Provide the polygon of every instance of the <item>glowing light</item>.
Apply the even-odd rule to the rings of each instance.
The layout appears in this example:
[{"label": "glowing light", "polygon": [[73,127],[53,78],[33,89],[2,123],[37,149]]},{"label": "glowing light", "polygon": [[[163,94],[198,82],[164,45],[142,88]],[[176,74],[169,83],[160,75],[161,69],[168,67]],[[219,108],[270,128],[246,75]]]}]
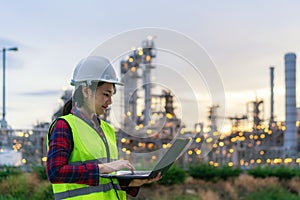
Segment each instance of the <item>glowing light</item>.
[{"label": "glowing light", "polygon": [[20,137],[24,137],[24,133],[20,131],[19,133],[18,131],[18,136]]},{"label": "glowing light", "polygon": [[138,48],[138,55],[141,56],[143,55],[143,52],[142,48]]},{"label": "glowing light", "polygon": [[214,133],[213,131],[213,136],[219,136],[221,134],[219,132],[215,131]]},{"label": "glowing light", "polygon": [[128,111],[127,114],[127,116],[131,116],[131,112]]},{"label": "glowing light", "polygon": [[222,147],[224,146],[224,142],[219,142],[219,146]]},{"label": "glowing light", "polygon": [[218,167],[220,165],[218,163],[214,163],[214,167]]},{"label": "glowing light", "polygon": [[236,138],[231,138],[231,142],[236,142]]},{"label": "glowing light", "polygon": [[272,162],[270,161],[272,160],[268,159],[266,161],[268,164]]},{"label": "glowing light", "polygon": [[261,134],[260,137],[262,139],[266,138],[265,137],[265,134]]},{"label": "glowing light", "polygon": [[213,165],[215,163],[213,161],[209,161],[209,165]]},{"label": "glowing light", "polygon": [[131,56],[128,60],[129,62],[133,62],[134,60]]},{"label": "glowing light", "polygon": [[213,143],[213,147],[216,148],[219,146],[215,143],[214,145]]},{"label": "glowing light", "polygon": [[256,161],[253,159],[251,159],[250,162],[252,164]]},{"label": "glowing light", "polygon": [[147,134],[152,134],[152,130],[148,129],[150,130],[147,130]]},{"label": "glowing light", "polygon": [[148,149],[152,149],[154,145],[153,143],[150,143],[147,145]]},{"label": "glowing light", "polygon": [[203,130],[206,134],[208,132],[212,129],[209,127],[204,127]]},{"label": "glowing light", "polygon": [[274,164],[281,164],[282,163],[282,159],[278,158],[275,158],[274,160]]},{"label": "glowing light", "polygon": [[126,150],[126,154],[129,154],[127,155],[131,154],[131,151],[130,150]]},{"label": "glowing light", "polygon": [[282,130],[285,131],[286,129],[286,127],[284,126],[282,126]]},{"label": "glowing light", "polygon": [[210,137],[206,139],[207,144],[208,143],[211,143],[213,140],[214,139]]},{"label": "glowing light", "polygon": [[231,147],[229,150],[230,153],[233,153],[234,151],[233,147],[232,149]]},{"label": "glowing light", "polygon": [[26,164],[27,160],[26,162],[26,159],[23,158],[21,162],[24,164]]},{"label": "glowing light", "polygon": [[272,134],[272,130],[269,130],[268,133],[270,136]]},{"label": "glowing light", "polygon": [[42,157],[42,161],[45,162],[47,161],[47,157]]},{"label": "glowing light", "polygon": [[195,143],[197,143],[201,142],[201,138],[197,137],[195,141],[197,142]]},{"label": "glowing light", "polygon": [[201,150],[197,149],[196,152],[197,155],[200,155],[201,154]]},{"label": "glowing light", "polygon": [[292,158],[286,158],[285,160],[284,158],[284,163],[287,163],[285,164],[290,163],[293,161]]},{"label": "glowing light", "polygon": [[261,159],[257,159],[256,162],[258,164],[260,164],[262,162]]},{"label": "glowing light", "polygon": [[185,133],[185,129],[183,127],[180,131],[181,134],[184,134]]},{"label": "glowing light", "polygon": [[124,143],[128,140],[126,138],[122,138],[121,141],[123,143]]},{"label": "glowing light", "polygon": [[240,161],[240,165],[244,165],[245,163],[245,162],[242,158]]},{"label": "glowing light", "polygon": [[122,148],[122,151],[125,152],[126,152],[127,149],[126,148]]},{"label": "glowing light", "polygon": [[258,153],[260,153],[260,155],[264,155],[265,152],[262,150]]},{"label": "glowing light", "polygon": [[188,152],[189,155],[192,155],[193,153],[192,149],[191,151],[190,149]]},{"label": "glowing light", "polygon": [[196,127],[196,132],[200,132],[201,131],[201,127],[199,126]]},{"label": "glowing light", "polygon": [[168,119],[172,119],[173,115],[169,113],[167,113],[166,116]]},{"label": "glowing light", "polygon": [[151,56],[149,55],[146,56],[146,61],[149,62],[151,61]]},{"label": "glowing light", "polygon": [[136,72],[136,67],[131,67],[130,70],[132,72]]},{"label": "glowing light", "polygon": [[228,166],[231,167],[233,166],[233,162],[228,162]]},{"label": "glowing light", "polygon": [[297,158],[296,161],[296,163],[300,163],[300,158]]}]

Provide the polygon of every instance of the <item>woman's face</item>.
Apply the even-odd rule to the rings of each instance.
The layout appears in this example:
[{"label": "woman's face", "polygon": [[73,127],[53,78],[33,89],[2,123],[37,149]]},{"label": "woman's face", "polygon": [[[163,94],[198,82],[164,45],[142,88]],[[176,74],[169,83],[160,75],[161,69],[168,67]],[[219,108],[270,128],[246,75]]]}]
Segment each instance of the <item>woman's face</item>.
[{"label": "woman's face", "polygon": [[114,93],[114,87],[112,83],[104,83],[96,89],[94,98],[90,98],[88,103],[91,111],[94,111],[97,115],[101,115],[104,114],[109,105],[113,104],[112,103],[112,96]]}]

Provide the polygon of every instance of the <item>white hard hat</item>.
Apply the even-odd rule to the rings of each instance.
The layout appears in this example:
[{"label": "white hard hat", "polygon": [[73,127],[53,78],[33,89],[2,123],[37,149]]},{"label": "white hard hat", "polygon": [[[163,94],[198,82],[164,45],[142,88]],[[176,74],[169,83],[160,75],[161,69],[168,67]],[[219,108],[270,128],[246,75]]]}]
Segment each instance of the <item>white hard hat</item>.
[{"label": "white hard hat", "polygon": [[103,57],[97,56],[90,56],[88,57],[83,59],[79,62],[74,71],[72,80],[71,81],[71,85],[75,86],[80,85],[91,85],[91,82],[96,81],[100,81],[117,84],[119,85],[123,85],[123,83],[119,82],[114,69],[112,65],[108,59]]}]

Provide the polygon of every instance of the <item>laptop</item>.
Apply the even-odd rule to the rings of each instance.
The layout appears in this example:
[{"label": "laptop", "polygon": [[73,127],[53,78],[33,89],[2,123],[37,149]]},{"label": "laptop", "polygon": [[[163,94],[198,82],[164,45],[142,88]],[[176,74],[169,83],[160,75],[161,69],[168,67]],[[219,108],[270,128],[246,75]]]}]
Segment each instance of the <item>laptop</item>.
[{"label": "laptop", "polygon": [[145,179],[152,178],[156,177],[159,172],[161,172],[161,176],[163,176],[177,159],[178,158],[180,157],[182,153],[186,150],[191,139],[187,138],[180,138],[175,140],[175,141],[172,145],[166,152],[160,160],[155,166],[153,170],[151,171],[135,171],[133,175],[132,172],[127,170],[127,171],[120,170],[113,174],[100,174],[100,177],[106,178],[129,179]]}]

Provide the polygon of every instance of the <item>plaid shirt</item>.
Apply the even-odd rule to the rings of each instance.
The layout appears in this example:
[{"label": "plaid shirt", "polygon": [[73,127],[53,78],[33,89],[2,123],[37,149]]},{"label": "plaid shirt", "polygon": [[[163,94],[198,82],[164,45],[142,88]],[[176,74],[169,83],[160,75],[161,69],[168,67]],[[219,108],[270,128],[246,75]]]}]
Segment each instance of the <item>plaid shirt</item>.
[{"label": "plaid shirt", "polygon": [[[86,184],[91,186],[95,186],[99,185],[99,168],[97,163],[84,163],[80,165],[69,165],[68,161],[71,154],[73,150],[74,145],[73,140],[71,129],[66,121],[62,119],[58,119],[53,126],[50,134],[49,143],[49,148],[46,165],[46,170],[48,178],[51,183],[71,183]],[[98,124],[94,126],[94,124],[91,119],[89,119],[85,116],[77,109],[72,109],[71,113],[76,116],[84,120],[88,124],[96,130],[99,135],[103,134],[100,128],[100,121],[97,117]],[[132,196],[136,196],[139,190],[139,187],[127,187],[129,182],[120,181],[120,184],[123,190],[128,194]]]}]

